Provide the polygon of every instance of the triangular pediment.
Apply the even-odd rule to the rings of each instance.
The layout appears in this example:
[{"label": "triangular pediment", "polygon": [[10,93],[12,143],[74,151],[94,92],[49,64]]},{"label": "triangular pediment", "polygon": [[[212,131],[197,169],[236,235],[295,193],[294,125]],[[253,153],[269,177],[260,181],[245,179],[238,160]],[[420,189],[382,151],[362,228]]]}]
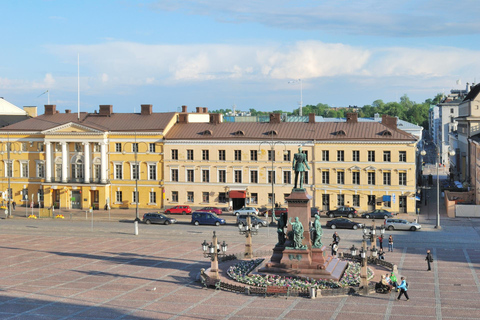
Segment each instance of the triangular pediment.
[{"label": "triangular pediment", "polygon": [[65,124],[46,130],[42,131],[43,134],[102,134],[105,132],[95,129],[82,125],[75,123],[71,122],[66,124]]}]

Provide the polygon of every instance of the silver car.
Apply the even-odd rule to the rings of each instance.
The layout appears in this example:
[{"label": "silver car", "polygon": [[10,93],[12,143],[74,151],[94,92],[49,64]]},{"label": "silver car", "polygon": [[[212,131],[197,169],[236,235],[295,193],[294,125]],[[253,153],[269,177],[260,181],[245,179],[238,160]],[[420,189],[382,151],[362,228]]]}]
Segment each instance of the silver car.
[{"label": "silver car", "polygon": [[385,219],[385,228],[389,230],[408,230],[415,231],[421,229],[421,225],[415,222],[410,222],[406,220],[402,219],[392,219],[388,218],[390,219]]},{"label": "silver car", "polygon": [[240,209],[234,210],[234,215],[239,216],[237,215],[243,214],[247,214],[249,213],[254,215],[258,215],[258,209],[257,209],[253,207],[243,207]]}]

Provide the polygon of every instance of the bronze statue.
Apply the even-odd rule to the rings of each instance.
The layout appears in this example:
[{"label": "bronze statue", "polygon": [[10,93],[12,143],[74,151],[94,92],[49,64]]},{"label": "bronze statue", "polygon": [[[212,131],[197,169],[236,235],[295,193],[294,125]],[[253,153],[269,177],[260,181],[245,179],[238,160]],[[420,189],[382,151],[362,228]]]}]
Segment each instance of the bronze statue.
[{"label": "bronze statue", "polygon": [[292,169],[294,169],[295,173],[295,183],[294,188],[297,189],[298,179],[300,179],[299,185],[301,190],[303,188],[304,174],[306,170],[305,168],[310,169],[310,168],[306,160],[306,155],[302,152],[302,148],[300,147],[299,146],[298,153],[295,153],[293,158]]},{"label": "bronze statue", "polygon": [[321,241],[321,240],[323,233],[323,232],[320,221],[320,217],[317,213],[315,216],[314,227],[315,228],[313,228],[315,232],[314,239],[312,247],[315,248],[321,248],[323,245]]},{"label": "bronze statue", "polygon": [[292,226],[293,236],[293,243],[294,241],[293,247],[296,249],[304,249],[307,247],[304,245],[302,245],[302,241],[304,238],[303,234],[304,232],[304,228],[298,217],[295,217],[295,221],[291,222],[291,218],[289,218],[289,222]]},{"label": "bronze statue", "polygon": [[273,218],[277,221],[277,225],[278,245],[284,245],[285,243],[285,235],[284,228],[286,227],[287,221],[287,217],[285,212],[282,212],[279,218],[275,217]]}]

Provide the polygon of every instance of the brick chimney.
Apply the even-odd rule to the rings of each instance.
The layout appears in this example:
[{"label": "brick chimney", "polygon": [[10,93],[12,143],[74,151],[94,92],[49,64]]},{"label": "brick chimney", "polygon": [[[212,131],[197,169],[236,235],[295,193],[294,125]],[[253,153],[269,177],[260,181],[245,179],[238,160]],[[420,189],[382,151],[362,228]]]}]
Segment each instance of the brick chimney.
[{"label": "brick chimney", "polygon": [[150,104],[146,105],[148,104],[142,104],[141,107],[141,115],[151,115],[152,113],[152,105]]},{"label": "brick chimney", "polygon": [[187,106],[186,105],[182,105],[182,113],[187,113]]},{"label": "brick chimney", "polygon": [[206,107],[203,108],[203,113],[208,113],[208,108]]},{"label": "brick chimney", "polygon": [[52,115],[56,113],[56,105],[45,105],[45,110],[44,114],[47,115]]},{"label": "brick chimney", "polygon": [[110,116],[113,112],[113,105],[100,105],[99,115]]},{"label": "brick chimney", "polygon": [[68,114],[72,112],[71,111],[70,109],[66,109],[65,112],[66,113]]},{"label": "brick chimney", "polygon": [[381,123],[388,127],[393,129],[397,129],[397,119],[396,117],[392,117],[387,115],[382,115],[382,121]]},{"label": "brick chimney", "polygon": [[276,123],[274,124],[279,123],[280,123],[281,117],[280,119],[281,115],[280,113],[271,113],[270,116],[270,123]]},{"label": "brick chimney", "polygon": [[315,123],[315,115],[314,113],[310,113],[309,116],[309,121],[307,122],[311,123]]},{"label": "brick chimney", "polygon": [[210,121],[208,121],[212,124],[219,124],[220,122],[220,116],[222,116],[218,113],[213,113],[209,115]]},{"label": "brick chimney", "polygon": [[350,112],[352,113],[347,113],[346,116],[346,123],[358,123],[358,113],[354,112]]}]

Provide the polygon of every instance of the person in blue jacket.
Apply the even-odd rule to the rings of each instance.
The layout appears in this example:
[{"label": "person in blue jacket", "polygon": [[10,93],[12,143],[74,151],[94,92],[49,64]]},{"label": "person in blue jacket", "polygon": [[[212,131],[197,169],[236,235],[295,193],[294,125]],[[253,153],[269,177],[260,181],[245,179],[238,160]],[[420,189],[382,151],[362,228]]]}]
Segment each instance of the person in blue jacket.
[{"label": "person in blue jacket", "polygon": [[398,296],[397,300],[400,300],[401,296],[404,295],[405,295],[407,302],[409,299],[409,297],[407,293],[408,287],[408,285],[405,279],[405,277],[401,277],[401,284],[396,288],[401,290]]}]

